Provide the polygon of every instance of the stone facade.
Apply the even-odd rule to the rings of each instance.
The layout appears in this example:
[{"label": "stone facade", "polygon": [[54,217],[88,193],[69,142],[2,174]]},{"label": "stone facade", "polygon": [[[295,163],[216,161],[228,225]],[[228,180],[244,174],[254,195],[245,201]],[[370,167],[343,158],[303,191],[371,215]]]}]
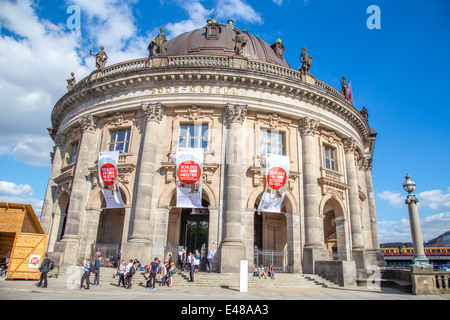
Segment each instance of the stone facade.
[{"label": "stone facade", "polygon": [[[51,135],[55,142],[51,172],[41,218],[42,226],[50,236],[49,249],[63,264],[78,264],[91,253],[92,243],[117,243],[124,259],[137,258],[145,263],[163,255],[166,244],[181,245],[186,229],[187,210],[176,207],[175,164],[175,151],[179,143],[183,125],[206,126],[203,183],[203,198],[208,209],[204,213],[208,222],[207,246],[216,252],[214,268],[221,272],[237,272],[240,259],[247,259],[253,270],[254,247],[287,252],[287,271],[314,273],[316,261],[355,261],[357,269],[364,270],[371,264],[380,264],[376,214],[371,174],[373,149],[376,134],[369,126],[367,120],[340,92],[312,76],[272,62],[255,60],[244,51],[243,56],[203,55],[170,55],[177,40],[169,42],[168,55],[135,60],[97,70],[81,81],[58,101],[53,110]],[[261,135],[268,132],[282,136],[282,154],[290,156],[290,173],[282,213],[259,213],[255,212],[265,185],[265,158],[261,150]],[[118,176],[120,191],[126,205],[124,209],[104,209],[96,165],[98,152],[108,151],[113,133],[122,130],[129,130],[128,150],[120,155]],[[332,152],[332,168],[325,160],[325,152]]]}]

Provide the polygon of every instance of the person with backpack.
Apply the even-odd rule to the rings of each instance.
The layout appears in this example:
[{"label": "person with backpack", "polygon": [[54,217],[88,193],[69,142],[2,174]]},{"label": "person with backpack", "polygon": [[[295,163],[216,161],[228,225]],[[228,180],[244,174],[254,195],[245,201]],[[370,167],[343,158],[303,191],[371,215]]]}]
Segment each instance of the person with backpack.
[{"label": "person with backpack", "polygon": [[[147,282],[147,289],[156,289],[156,275],[158,271],[159,263],[157,262],[159,258],[155,258],[153,262],[152,261],[149,267],[150,270],[149,275],[149,279]],[[153,283],[153,287],[152,285]]]},{"label": "person with backpack", "polygon": [[39,283],[35,285],[38,287],[47,288],[48,284],[47,275],[49,271],[53,269],[54,263],[48,258],[48,254],[45,254],[45,257],[40,266],[38,269],[41,273]]},{"label": "person with backpack", "polygon": [[127,285],[126,289],[131,289],[132,283],[132,278],[134,275],[136,271],[136,269],[134,265],[133,264],[133,259],[130,259],[129,262],[126,267],[125,274]]}]

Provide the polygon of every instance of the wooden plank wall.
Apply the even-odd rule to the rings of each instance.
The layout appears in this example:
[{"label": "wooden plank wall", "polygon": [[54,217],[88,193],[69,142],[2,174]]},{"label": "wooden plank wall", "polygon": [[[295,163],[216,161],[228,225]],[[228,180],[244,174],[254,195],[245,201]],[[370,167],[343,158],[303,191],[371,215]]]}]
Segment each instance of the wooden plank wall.
[{"label": "wooden plank wall", "polygon": [[30,259],[30,255],[40,255],[42,263],[46,249],[48,235],[43,234],[17,233],[15,238],[8,268],[7,279],[39,279],[40,275],[38,269],[28,268]]}]

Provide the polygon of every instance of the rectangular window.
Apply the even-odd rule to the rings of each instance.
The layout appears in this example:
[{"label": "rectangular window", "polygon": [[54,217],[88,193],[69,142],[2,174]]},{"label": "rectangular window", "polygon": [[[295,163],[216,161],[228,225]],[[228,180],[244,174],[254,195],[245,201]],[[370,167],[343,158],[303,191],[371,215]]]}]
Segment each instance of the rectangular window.
[{"label": "rectangular window", "polygon": [[337,171],[336,158],[336,149],[328,146],[323,145],[323,151],[324,167],[327,169],[334,170],[332,171]]},{"label": "rectangular window", "polygon": [[78,141],[73,143],[70,146],[70,153],[69,164],[75,163],[77,159],[78,145]]},{"label": "rectangular window", "polygon": [[260,156],[264,158],[266,154],[270,154],[285,155],[286,152],[285,147],[285,139],[284,134],[277,131],[273,131],[266,129],[260,129]]},{"label": "rectangular window", "polygon": [[185,124],[181,124],[180,128],[179,147],[184,148],[200,148],[207,149],[208,133],[208,124],[195,125]]},{"label": "rectangular window", "polygon": [[110,145],[109,151],[119,151],[119,153],[128,153],[129,148],[130,136],[130,129],[126,129],[126,130],[115,131],[111,132],[111,136]]}]

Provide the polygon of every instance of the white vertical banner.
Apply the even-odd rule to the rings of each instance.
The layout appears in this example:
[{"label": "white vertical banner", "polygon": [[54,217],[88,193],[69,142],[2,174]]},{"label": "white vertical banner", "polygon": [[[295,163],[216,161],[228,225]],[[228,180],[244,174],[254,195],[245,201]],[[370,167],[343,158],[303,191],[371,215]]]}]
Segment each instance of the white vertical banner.
[{"label": "white vertical banner", "polygon": [[281,212],[281,207],[285,196],[288,178],[289,176],[289,166],[290,160],[289,156],[285,156],[272,154],[266,154],[266,188],[259,205],[258,211],[271,212]]},{"label": "white vertical banner", "polygon": [[121,196],[119,189],[117,185],[118,161],[119,157],[119,151],[111,151],[109,152],[100,152],[98,160],[99,184],[102,189],[106,204],[106,208],[110,209],[113,208],[124,208],[125,205]]},{"label": "white vertical banner", "polygon": [[177,148],[176,159],[176,174],[177,196],[177,207],[190,208],[202,208],[202,180],[203,164],[204,152],[203,148]]}]

